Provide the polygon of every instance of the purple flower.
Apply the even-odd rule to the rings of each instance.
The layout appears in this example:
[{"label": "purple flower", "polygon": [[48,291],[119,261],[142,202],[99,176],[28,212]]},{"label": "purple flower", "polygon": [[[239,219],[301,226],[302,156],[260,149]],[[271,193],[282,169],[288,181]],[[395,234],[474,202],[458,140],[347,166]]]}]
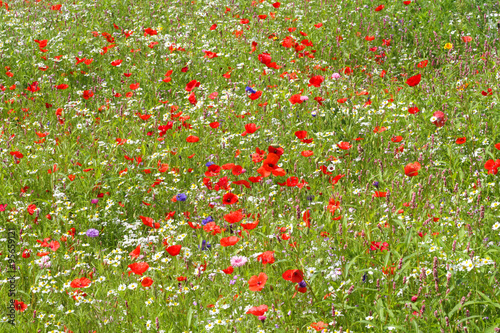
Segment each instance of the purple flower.
[{"label": "purple flower", "polygon": [[86,235],[89,237],[94,238],[99,236],[99,231],[95,229],[92,228],[87,230]]},{"label": "purple flower", "polygon": [[187,195],[183,193],[180,193],[179,195],[178,193],[176,197],[177,201],[179,201],[183,202],[187,200]]},{"label": "purple flower", "polygon": [[298,283],[299,288],[303,288],[307,287],[307,285],[305,281],[302,281]]},{"label": "purple flower", "polygon": [[91,202],[93,204],[97,204],[99,201],[99,199],[95,198],[97,199],[92,199]]}]

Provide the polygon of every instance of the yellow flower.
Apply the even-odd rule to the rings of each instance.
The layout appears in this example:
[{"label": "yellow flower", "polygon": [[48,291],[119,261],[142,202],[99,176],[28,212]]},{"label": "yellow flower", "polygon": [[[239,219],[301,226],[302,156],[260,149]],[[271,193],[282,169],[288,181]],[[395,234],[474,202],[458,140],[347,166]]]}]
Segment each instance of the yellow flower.
[{"label": "yellow flower", "polygon": [[453,48],[453,44],[451,43],[446,43],[444,47],[444,49],[448,49],[448,50]]}]

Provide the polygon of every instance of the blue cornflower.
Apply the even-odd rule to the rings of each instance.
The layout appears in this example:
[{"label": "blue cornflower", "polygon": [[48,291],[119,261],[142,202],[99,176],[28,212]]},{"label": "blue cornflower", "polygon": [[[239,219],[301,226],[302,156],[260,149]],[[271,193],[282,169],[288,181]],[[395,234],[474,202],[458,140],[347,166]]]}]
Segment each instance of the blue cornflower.
[{"label": "blue cornflower", "polygon": [[183,202],[187,200],[187,195],[183,193],[180,193],[179,195],[178,193],[176,197],[177,201],[181,201]]},{"label": "blue cornflower", "polygon": [[203,219],[201,223],[203,226],[210,222],[213,222],[214,221],[212,217],[213,216],[208,216],[207,218]]},{"label": "blue cornflower", "polygon": [[248,85],[245,89],[245,90],[248,94],[249,91],[252,95],[253,94],[257,92],[250,87]]}]

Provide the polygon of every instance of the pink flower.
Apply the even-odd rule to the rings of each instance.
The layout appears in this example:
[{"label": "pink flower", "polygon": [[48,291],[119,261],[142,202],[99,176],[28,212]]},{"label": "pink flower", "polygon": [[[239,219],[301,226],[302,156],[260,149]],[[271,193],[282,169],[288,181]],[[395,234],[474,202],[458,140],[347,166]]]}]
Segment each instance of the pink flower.
[{"label": "pink flower", "polygon": [[242,256],[234,256],[230,259],[231,265],[231,266],[236,267],[240,267],[246,264],[247,260],[248,260],[246,257]]}]

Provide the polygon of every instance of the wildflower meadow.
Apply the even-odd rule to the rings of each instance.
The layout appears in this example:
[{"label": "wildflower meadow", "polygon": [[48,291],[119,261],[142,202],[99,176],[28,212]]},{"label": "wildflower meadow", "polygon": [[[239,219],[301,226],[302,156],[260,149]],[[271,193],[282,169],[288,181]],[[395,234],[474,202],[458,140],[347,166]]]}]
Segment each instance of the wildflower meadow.
[{"label": "wildflower meadow", "polygon": [[500,111],[499,2],[487,0],[281,0],[56,0],[0,0],[0,304],[0,332],[164,332],[351,332],[500,332],[500,183]]}]

